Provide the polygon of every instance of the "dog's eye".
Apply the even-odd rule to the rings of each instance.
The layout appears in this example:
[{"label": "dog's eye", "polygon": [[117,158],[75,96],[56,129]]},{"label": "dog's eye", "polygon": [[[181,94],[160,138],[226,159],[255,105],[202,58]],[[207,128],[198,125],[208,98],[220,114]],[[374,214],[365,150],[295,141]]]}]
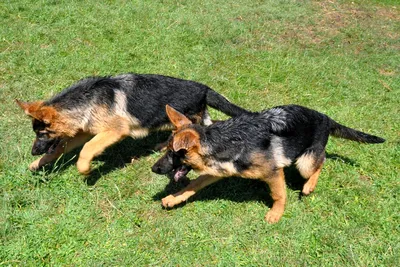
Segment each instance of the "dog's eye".
[{"label": "dog's eye", "polygon": [[48,133],[46,132],[38,132],[37,135],[38,138],[44,138],[48,137]]},{"label": "dog's eye", "polygon": [[183,149],[178,150],[180,151],[173,151],[173,154],[176,156],[181,157],[185,157],[185,156],[187,152],[187,150]]}]

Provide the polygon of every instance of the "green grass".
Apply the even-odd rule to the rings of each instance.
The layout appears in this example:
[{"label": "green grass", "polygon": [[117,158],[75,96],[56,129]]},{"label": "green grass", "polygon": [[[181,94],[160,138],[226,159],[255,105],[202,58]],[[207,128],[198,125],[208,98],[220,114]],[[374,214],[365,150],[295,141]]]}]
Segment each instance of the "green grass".
[{"label": "green grass", "polygon": [[[281,266],[315,265],[320,266],[398,266],[400,262],[399,206],[400,140],[400,4],[396,1],[292,1],[247,1],[241,0],[215,1],[28,1],[21,0],[0,2],[0,193],[0,265],[9,266],[67,265],[76,266],[132,266],[151,265],[208,266],[212,265]],[[269,225],[262,221],[271,203],[266,185],[258,182],[234,178],[224,180],[203,190],[185,205],[171,210],[162,210],[160,198],[179,189],[181,185],[169,184],[168,179],[152,173],[150,167],[161,154],[152,151],[153,144],[164,139],[166,134],[156,134],[143,140],[127,140],[111,148],[94,161],[95,170],[88,182],[76,171],[74,154],[61,159],[52,166],[33,174],[26,168],[34,158],[29,154],[34,135],[29,121],[14,102],[15,98],[26,100],[46,99],[85,76],[117,74],[126,72],[156,73],[196,80],[208,85],[243,107],[258,110],[281,104],[295,103],[318,109],[343,124],[387,138],[387,142],[380,145],[364,145],[332,138],[327,147],[328,157],[316,190],[311,196],[299,199],[299,188],[294,186],[297,176],[288,171],[288,202],[284,216],[278,224]],[[220,113],[211,111],[214,118],[227,118]]]}]

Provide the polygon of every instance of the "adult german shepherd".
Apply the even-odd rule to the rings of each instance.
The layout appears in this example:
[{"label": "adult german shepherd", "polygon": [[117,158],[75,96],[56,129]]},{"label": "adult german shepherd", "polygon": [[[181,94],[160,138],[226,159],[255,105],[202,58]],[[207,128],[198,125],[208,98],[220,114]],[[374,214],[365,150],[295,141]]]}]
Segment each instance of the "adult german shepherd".
[{"label": "adult german shepherd", "polygon": [[329,135],[365,143],[383,143],[384,139],[349,128],[338,123],[321,113],[307,108],[295,105],[277,107],[257,113],[247,112],[226,121],[217,122],[207,127],[193,124],[188,118],[170,106],[166,106],[168,116],[176,130],[170,138],[166,154],[156,162],[152,168],[153,172],[160,174],[165,174],[173,171],[174,177],[176,181],[183,177],[192,169],[202,174],[185,188],[174,195],[170,195],[162,199],[162,205],[169,208],[185,201],[191,196],[204,187],[225,177],[236,176],[252,179],[259,179],[266,182],[270,188],[273,205],[265,217],[266,221],[273,223],[278,222],[283,215],[286,198],[285,180],[283,168],[292,164],[296,166],[302,176],[306,181],[302,190],[303,195],[308,195],[315,189],[325,158],[325,148]]},{"label": "adult german shepherd", "polygon": [[120,141],[128,136],[135,138],[145,137],[150,131],[172,129],[165,111],[165,105],[171,105],[191,119],[195,123],[210,124],[211,122],[207,109],[208,105],[230,116],[235,116],[247,111],[229,102],[226,98],[225,98],[207,86],[196,82],[158,75],[142,74],[125,74],[113,77],[91,77],[83,79],[55,96],[48,101],[24,102],[16,100],[17,104],[32,118],[33,130],[37,135],[32,148],[32,155],[46,154],[30,164],[29,169],[36,170],[42,166],[57,159],[61,154],[66,153],[79,146],[84,145],[77,162],[77,167],[80,173],[89,174],[92,159],[102,153],[109,146]]}]

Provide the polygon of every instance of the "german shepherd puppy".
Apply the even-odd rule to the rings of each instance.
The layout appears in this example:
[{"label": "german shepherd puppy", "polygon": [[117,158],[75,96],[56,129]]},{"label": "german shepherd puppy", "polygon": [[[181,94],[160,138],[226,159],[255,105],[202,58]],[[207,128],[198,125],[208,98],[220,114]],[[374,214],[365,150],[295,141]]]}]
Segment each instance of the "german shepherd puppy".
[{"label": "german shepherd puppy", "polygon": [[77,167],[80,173],[89,174],[92,159],[102,153],[106,148],[128,136],[135,138],[145,137],[150,131],[172,129],[165,111],[165,107],[168,103],[190,118],[192,122],[197,123],[210,124],[211,122],[207,109],[208,105],[230,116],[234,116],[247,111],[229,102],[226,98],[204,85],[196,82],[158,75],[142,74],[125,74],[113,77],[91,77],[83,79],[47,101],[27,102],[16,101],[26,114],[32,118],[33,130],[37,135],[32,148],[32,155],[46,154],[30,164],[29,169],[36,170],[42,166],[57,159],[61,154],[66,153],[79,146],[84,145],[77,162]]},{"label": "german shepherd puppy", "polygon": [[296,166],[302,176],[306,181],[302,190],[303,195],[308,195],[314,190],[325,159],[325,148],[329,135],[365,143],[383,143],[384,139],[346,127],[334,121],[327,116],[311,109],[295,105],[277,107],[257,113],[247,112],[226,121],[217,122],[207,127],[193,124],[190,120],[170,106],[166,107],[167,115],[176,129],[169,141],[167,153],[154,164],[152,171],[159,174],[165,174],[173,171],[174,177],[176,181],[183,177],[192,169],[202,174],[185,188],[174,195],[170,195],[162,199],[162,205],[169,208],[185,201],[199,190],[225,177],[236,176],[252,179],[259,179],[266,182],[269,186],[273,203],[272,207],[266,215],[265,220],[270,223],[278,222],[283,215],[286,198],[285,181],[283,168],[292,164]]}]

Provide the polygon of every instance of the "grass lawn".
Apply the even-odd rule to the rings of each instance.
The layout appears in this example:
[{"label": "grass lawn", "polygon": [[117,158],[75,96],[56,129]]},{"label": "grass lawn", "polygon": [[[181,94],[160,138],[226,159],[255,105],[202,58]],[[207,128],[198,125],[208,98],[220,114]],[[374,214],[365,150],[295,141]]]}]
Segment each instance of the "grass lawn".
[{"label": "grass lawn", "polygon": [[[180,1],[36,1],[21,0],[0,2],[0,266],[29,266],[52,265],[83,266],[240,266],[307,266],[400,266],[400,4],[397,0],[313,1],[276,0],[262,1],[229,0]],[[206,188],[184,205],[172,210],[161,209],[160,198],[178,190],[183,185],[170,183],[166,177],[153,174],[149,168],[162,155],[152,150],[155,144],[165,139],[167,134],[157,133],[143,140],[128,139],[109,149],[93,162],[95,169],[92,175],[86,178],[78,174],[74,152],[60,159],[54,164],[36,173],[31,173],[26,167],[35,159],[30,153],[33,137],[30,121],[16,105],[14,99],[31,100],[46,99],[85,76],[118,74],[127,72],[155,73],[195,80],[208,85],[243,107],[256,111],[277,105],[293,103],[307,106],[327,114],[342,124],[386,138],[388,142],[378,145],[367,145],[331,138],[327,147],[327,159],[316,190],[311,196],[299,198],[298,176],[288,169],[288,202],[282,221],[271,226],[262,220],[271,203],[267,186],[260,182],[234,178],[226,179]],[[213,110],[212,117],[216,119],[227,118],[222,114]]]}]

